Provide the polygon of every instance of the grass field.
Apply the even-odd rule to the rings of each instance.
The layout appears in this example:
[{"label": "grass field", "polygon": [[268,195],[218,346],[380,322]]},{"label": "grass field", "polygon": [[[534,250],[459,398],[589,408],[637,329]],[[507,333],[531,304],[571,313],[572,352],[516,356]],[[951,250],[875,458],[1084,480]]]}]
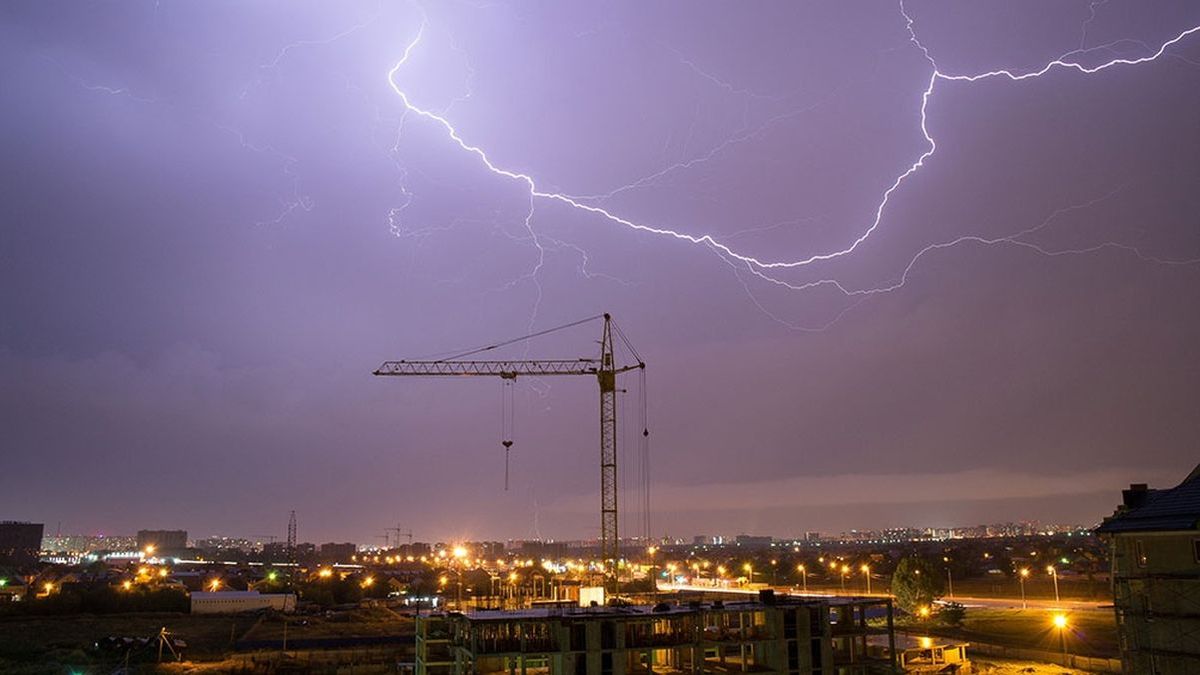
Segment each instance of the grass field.
[{"label": "grass field", "polygon": [[[73,672],[108,672],[122,663],[120,655],[98,654],[91,647],[96,641],[107,636],[154,637],[163,626],[187,643],[186,659],[197,662],[223,659],[237,640],[282,640],[283,617],[221,616],[160,613],[147,614],[84,615],[0,618],[0,673],[22,675],[59,674]],[[413,621],[383,607],[323,615],[288,617],[287,639],[412,635]],[[153,660],[157,650],[150,650],[132,662]]]},{"label": "grass field", "polygon": [[240,617],[196,616],[174,613],[148,614],[84,615],[32,617],[5,617],[0,620],[0,672],[27,675],[70,672],[71,667],[118,665],[121,659],[115,656],[94,654],[92,644],[109,635],[137,637],[155,635],[165,626],[173,635],[187,641],[189,658],[215,658],[224,653],[231,643],[231,636],[240,638],[258,619],[252,616]]},{"label": "grass field", "polygon": [[[365,608],[346,613],[337,613],[328,617],[323,615],[286,617],[288,640],[310,638],[386,636],[413,635],[413,622],[411,618],[403,617],[386,608]],[[285,618],[279,615],[265,618],[244,635],[244,640],[282,640]]]},{"label": "grass field", "polygon": [[[1025,610],[969,609],[960,627],[945,627],[906,621],[903,625],[906,630],[950,637],[962,640],[988,643],[1013,647],[1058,651],[1061,647],[1059,631],[1052,623],[1052,613],[1044,610]],[[1065,631],[1068,651],[1084,656],[1115,657],[1119,655],[1115,618],[1111,612],[1087,611],[1067,614],[1068,625]]]}]

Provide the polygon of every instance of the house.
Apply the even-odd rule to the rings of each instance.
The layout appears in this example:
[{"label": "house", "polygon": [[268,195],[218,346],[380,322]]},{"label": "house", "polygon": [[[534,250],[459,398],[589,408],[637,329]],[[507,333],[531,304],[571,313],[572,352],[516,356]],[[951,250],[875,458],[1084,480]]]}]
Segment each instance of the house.
[{"label": "house", "polygon": [[1110,543],[1112,584],[1123,668],[1126,673],[1169,675],[1200,672],[1200,465],[1183,482],[1171,489],[1151,489],[1145,484],[1135,484],[1123,492],[1123,503],[1095,531]]}]

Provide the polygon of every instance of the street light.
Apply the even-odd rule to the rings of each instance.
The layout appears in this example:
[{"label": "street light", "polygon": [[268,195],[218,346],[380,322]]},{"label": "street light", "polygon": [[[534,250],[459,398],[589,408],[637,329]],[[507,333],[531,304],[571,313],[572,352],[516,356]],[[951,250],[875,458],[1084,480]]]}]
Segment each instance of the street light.
[{"label": "street light", "polygon": [[803,592],[806,593],[808,592],[807,583],[807,575],[806,568],[804,564],[800,564],[796,567],[802,576]]},{"label": "street light", "polygon": [[953,590],[952,572],[949,566],[950,559],[944,556],[943,560],[947,565],[946,570],[948,585],[948,596],[951,600],[954,597]]},{"label": "street light", "polygon": [[1055,597],[1055,601],[1056,603],[1060,602],[1059,591],[1057,579],[1057,572],[1054,566],[1051,565],[1046,567],[1047,571],[1052,577],[1054,585]]},{"label": "street light", "polygon": [[221,581],[218,579],[214,579],[210,581],[209,586],[211,592],[217,592],[221,585]]},{"label": "street light", "polygon": [[753,584],[753,569],[752,564],[748,562],[743,565],[743,570],[747,573],[750,584]]},{"label": "street light", "polygon": [[1030,574],[1030,570],[1027,568],[1021,568],[1019,571],[1019,578],[1022,601],[1022,608],[1027,610],[1027,605],[1025,589],[1025,580]]},{"label": "street light", "polygon": [[870,570],[869,565],[863,564],[860,568],[864,575],[866,582],[866,591],[867,595],[871,595],[871,583]]},{"label": "street light", "polygon": [[1065,639],[1065,633],[1068,626],[1067,615],[1060,613],[1053,615],[1053,625],[1058,629],[1059,633],[1063,656],[1063,663],[1064,667],[1068,667],[1068,656]]},{"label": "street light", "polygon": [[846,590],[845,585],[846,576],[850,571],[850,566],[844,563],[841,567],[841,576],[840,574],[841,589],[844,594]]}]

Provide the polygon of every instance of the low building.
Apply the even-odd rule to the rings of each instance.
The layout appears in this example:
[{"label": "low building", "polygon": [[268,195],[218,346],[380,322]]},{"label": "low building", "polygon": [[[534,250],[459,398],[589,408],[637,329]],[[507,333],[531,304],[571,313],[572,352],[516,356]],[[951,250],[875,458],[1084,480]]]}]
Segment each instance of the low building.
[{"label": "low building", "polygon": [[35,565],[39,559],[44,531],[44,525],[39,523],[4,521],[0,523],[0,565],[16,567],[26,567]]},{"label": "low building", "polygon": [[1123,492],[1123,503],[1095,531],[1110,543],[1112,584],[1121,655],[1124,672],[1169,675],[1200,672],[1200,465],[1180,485],[1169,489],[1150,489],[1146,484],[1135,484]]},{"label": "low building", "polygon": [[269,609],[284,612],[291,612],[295,610],[296,598],[295,594],[263,594],[256,591],[227,591],[207,592],[195,591],[190,594],[192,614],[228,614],[260,611]]},{"label": "low building", "polygon": [[[776,597],[766,591],[755,601],[619,607],[559,607],[506,611],[490,610],[416,617],[416,675],[454,675],[527,672],[532,670],[549,675],[622,675],[647,672],[708,673],[742,671],[759,673],[853,675],[897,672],[890,598],[808,598]],[[888,645],[883,650],[870,644],[880,639]],[[878,626],[867,619],[881,619]]]},{"label": "low building", "polygon": [[967,656],[968,644],[939,637],[923,637],[901,636],[897,639],[898,644],[897,662],[904,673],[926,673],[969,672],[970,662]]}]

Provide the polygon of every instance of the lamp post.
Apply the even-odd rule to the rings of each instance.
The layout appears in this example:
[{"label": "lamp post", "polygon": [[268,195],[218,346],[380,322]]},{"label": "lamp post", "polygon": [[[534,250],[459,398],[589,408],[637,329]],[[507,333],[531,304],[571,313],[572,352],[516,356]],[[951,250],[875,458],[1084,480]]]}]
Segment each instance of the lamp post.
[{"label": "lamp post", "polygon": [[1060,637],[1060,642],[1062,650],[1064,667],[1069,667],[1069,659],[1066,646],[1065,637],[1065,632],[1068,625],[1067,616],[1060,613],[1053,616],[1053,625],[1058,629]]},{"label": "lamp post", "polygon": [[747,574],[749,584],[753,585],[753,576],[754,572],[753,567],[751,563],[748,562],[743,565],[743,569]]},{"label": "lamp post", "polygon": [[797,567],[798,571],[800,572],[802,577],[803,590],[804,594],[808,592],[807,583],[807,573],[806,568],[804,564],[799,564]]},{"label": "lamp post", "polygon": [[1056,568],[1052,565],[1047,566],[1047,571],[1052,577],[1054,586],[1055,596],[1055,602],[1060,603],[1059,589],[1057,581],[1057,573]]},{"label": "lamp post", "polygon": [[948,596],[952,600],[954,596],[953,590],[953,586],[952,573],[949,565],[950,559],[947,557],[943,557],[943,561],[947,564],[946,570],[948,586],[947,584]]},{"label": "lamp post", "polygon": [[867,595],[871,595],[871,583],[870,570],[869,565],[863,564],[860,569],[863,572],[866,583],[866,591]]},{"label": "lamp post", "polygon": [[1025,589],[1025,581],[1031,571],[1027,568],[1023,568],[1019,570],[1019,578],[1022,602],[1022,609],[1027,609],[1027,605]]},{"label": "lamp post", "polygon": [[841,590],[844,595],[846,591],[845,584],[846,577],[850,570],[849,565],[843,564],[840,569],[841,575],[840,573]]}]

